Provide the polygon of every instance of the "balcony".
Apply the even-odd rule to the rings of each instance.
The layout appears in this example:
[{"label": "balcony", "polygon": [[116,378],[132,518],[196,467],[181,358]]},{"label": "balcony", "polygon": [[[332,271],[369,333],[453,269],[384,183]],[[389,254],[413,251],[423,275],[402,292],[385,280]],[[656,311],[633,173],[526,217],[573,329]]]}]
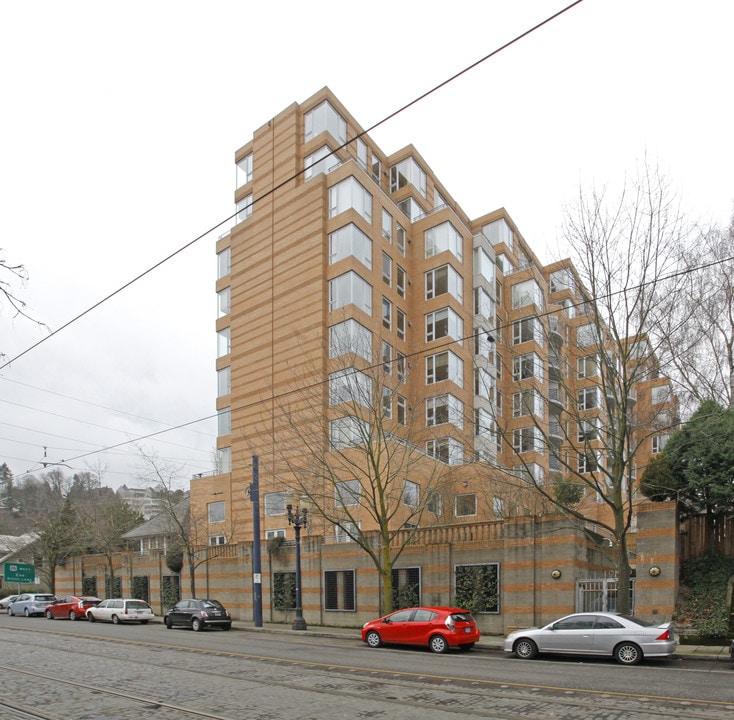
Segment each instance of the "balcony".
[{"label": "balcony", "polygon": [[549,376],[552,379],[559,380],[563,378],[563,367],[561,358],[556,353],[550,353],[548,358]]},{"label": "balcony", "polygon": [[555,444],[559,444],[563,441],[564,437],[563,428],[562,424],[557,420],[551,419],[549,423],[549,439]]},{"label": "balcony", "polygon": [[565,394],[561,387],[555,387],[554,388],[552,384],[549,389],[548,396],[549,403],[557,408],[563,409],[565,406],[565,402],[564,398]]}]

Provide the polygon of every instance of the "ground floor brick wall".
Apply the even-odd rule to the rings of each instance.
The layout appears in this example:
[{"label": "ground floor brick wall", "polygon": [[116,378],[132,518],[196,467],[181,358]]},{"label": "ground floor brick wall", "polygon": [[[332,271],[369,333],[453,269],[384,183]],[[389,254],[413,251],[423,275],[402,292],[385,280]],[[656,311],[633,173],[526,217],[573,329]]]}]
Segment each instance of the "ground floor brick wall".
[{"label": "ground floor brick wall", "polygon": [[[613,550],[600,534],[580,528],[562,516],[538,518],[522,517],[470,526],[431,528],[419,532],[401,553],[395,568],[419,568],[422,604],[454,605],[456,566],[497,564],[499,589],[497,612],[476,614],[482,632],[500,635],[515,627],[541,624],[576,609],[577,581],[613,575]],[[357,627],[380,614],[380,578],[370,557],[354,543],[328,543],[322,537],[306,536],[301,543],[303,613],[308,624]],[[636,610],[642,617],[669,619],[673,612],[677,588],[678,535],[673,504],[650,504],[640,508],[631,551],[632,566],[637,569]],[[195,595],[218,598],[232,613],[236,621],[251,622],[253,618],[253,547],[250,542],[207,549],[195,571]],[[161,553],[143,554],[124,552],[115,558],[114,573],[121,579],[123,595],[128,596],[147,579],[148,599],[157,615],[167,610],[161,591],[165,576],[172,576]],[[274,574],[294,572],[295,548],[288,543],[276,548],[263,543],[261,550],[263,621],[292,623],[294,610],[275,610],[271,598]],[[107,565],[100,555],[70,558],[56,573],[56,593],[64,594],[82,593],[84,578],[96,578],[98,594],[103,595]],[[355,609],[325,609],[325,574],[337,575],[344,571],[355,576]],[[186,565],[180,575],[181,597],[190,597],[190,571]],[[660,567],[659,574],[649,574],[650,567]]]}]

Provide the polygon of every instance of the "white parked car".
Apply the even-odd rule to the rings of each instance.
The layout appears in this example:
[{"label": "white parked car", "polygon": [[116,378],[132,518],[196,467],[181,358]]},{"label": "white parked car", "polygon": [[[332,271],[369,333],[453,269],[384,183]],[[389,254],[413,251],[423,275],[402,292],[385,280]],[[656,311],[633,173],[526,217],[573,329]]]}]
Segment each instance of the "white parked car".
[{"label": "white parked car", "polygon": [[56,596],[52,594],[23,593],[10,603],[8,607],[8,614],[12,616],[17,615],[24,615],[27,617],[34,615],[44,615],[46,608],[56,600]]},{"label": "white parked car", "polygon": [[6,610],[11,602],[18,598],[18,595],[10,595],[1,599],[0,600],[0,609],[4,609]]},{"label": "white parked car", "polygon": [[107,599],[86,611],[86,617],[90,622],[99,621],[105,621],[117,624],[125,622],[139,622],[144,625],[155,617],[151,608],[145,601],[138,599]]}]

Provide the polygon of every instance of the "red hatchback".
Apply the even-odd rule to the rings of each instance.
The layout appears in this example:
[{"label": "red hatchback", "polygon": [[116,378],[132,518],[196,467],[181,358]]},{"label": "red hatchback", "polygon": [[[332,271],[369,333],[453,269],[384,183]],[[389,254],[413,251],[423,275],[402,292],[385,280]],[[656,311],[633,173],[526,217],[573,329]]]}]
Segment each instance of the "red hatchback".
[{"label": "red hatchback", "polygon": [[374,649],[384,644],[402,644],[428,646],[433,652],[440,653],[447,652],[449,648],[457,647],[463,650],[470,650],[479,639],[480,633],[472,616],[468,611],[449,607],[421,607],[400,610],[365,624],[362,629],[362,640]]},{"label": "red hatchback", "polygon": [[74,620],[85,619],[87,610],[95,606],[101,602],[100,598],[88,596],[67,596],[58,599],[48,606],[45,612],[45,616],[51,620],[60,618]]}]

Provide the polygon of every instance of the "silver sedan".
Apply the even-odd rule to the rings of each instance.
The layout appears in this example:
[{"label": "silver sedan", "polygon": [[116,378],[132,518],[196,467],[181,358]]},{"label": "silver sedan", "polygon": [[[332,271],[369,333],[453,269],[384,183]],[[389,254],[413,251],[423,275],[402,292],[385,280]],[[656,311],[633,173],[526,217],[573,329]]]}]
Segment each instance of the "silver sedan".
[{"label": "silver sedan", "polygon": [[512,631],[504,640],[504,651],[525,659],[530,659],[541,653],[592,655],[614,657],[620,664],[635,665],[645,657],[670,657],[677,648],[673,622],[657,624],[628,615],[600,612],[596,613],[576,613],[561,618],[543,627]]}]

